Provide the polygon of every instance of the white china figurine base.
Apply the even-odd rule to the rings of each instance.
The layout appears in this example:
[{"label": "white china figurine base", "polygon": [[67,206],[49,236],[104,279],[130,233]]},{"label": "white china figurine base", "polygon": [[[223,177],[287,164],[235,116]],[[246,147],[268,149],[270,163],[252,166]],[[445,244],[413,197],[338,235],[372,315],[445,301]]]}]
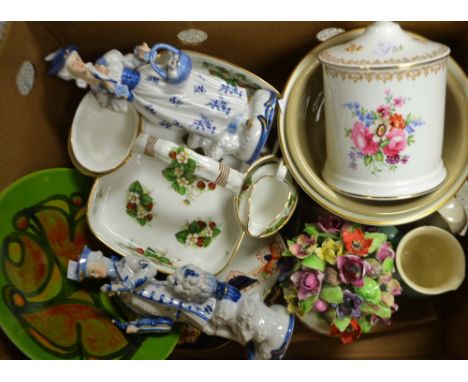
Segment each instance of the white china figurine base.
[{"label": "white china figurine base", "polygon": [[136,320],[125,322],[114,320],[115,325],[129,334],[136,333],[165,333],[171,331],[175,321],[189,323],[209,335],[214,335],[236,341],[247,347],[248,359],[282,359],[285,353],[293,333],[295,317],[289,314],[284,306],[274,305],[269,307],[264,304],[259,293],[251,292],[242,294],[235,288],[227,283],[219,281],[211,274],[191,265],[179,268],[163,282],[155,279],[157,271],[153,263],[139,255],[130,255],[121,259],[110,259],[103,256],[101,252],[93,252],[89,249],[85,248],[78,262],[70,261],[68,268],[68,278],[80,281],[87,277],[92,278],[110,278],[110,284],[105,284],[101,287],[102,291],[111,295],[117,294],[119,299],[139,316]]}]

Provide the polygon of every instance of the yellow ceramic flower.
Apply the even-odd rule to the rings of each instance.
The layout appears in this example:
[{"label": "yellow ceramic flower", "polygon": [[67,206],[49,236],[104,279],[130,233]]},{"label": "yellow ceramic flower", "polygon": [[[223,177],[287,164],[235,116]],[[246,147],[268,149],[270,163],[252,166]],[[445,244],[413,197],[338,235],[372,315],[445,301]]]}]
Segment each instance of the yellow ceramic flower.
[{"label": "yellow ceramic flower", "polygon": [[329,238],[328,238],[323,241],[321,248],[315,248],[315,254],[322,260],[332,265],[336,264],[336,257],[343,255],[343,246],[340,240],[336,242]]}]

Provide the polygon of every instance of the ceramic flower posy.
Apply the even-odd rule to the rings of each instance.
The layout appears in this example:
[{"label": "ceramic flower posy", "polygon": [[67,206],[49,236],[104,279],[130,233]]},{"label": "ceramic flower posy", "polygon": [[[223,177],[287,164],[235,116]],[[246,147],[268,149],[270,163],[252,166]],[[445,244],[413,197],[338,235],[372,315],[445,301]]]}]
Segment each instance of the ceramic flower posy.
[{"label": "ceramic flower posy", "polygon": [[403,107],[410,99],[400,96],[395,97],[388,88],[385,92],[385,102],[377,107],[376,110],[367,110],[358,102],[348,102],[344,106],[352,112],[352,116],[356,118],[351,128],[345,128],[345,134],[353,141],[349,154],[351,169],[356,169],[359,159],[375,174],[386,168],[391,171],[395,171],[399,164],[406,164],[411,157],[403,151],[415,142],[414,137],[415,129],[425,123],[419,118],[409,113],[404,116],[396,110]]},{"label": "ceramic flower posy", "polygon": [[281,256],[296,259],[289,276],[283,283],[283,292],[288,305],[288,310],[302,315],[314,313],[330,324],[330,335],[339,335],[342,342],[346,344],[358,338],[362,332],[368,333],[377,322],[389,323],[392,315],[398,308],[393,297],[401,294],[401,287],[398,281],[393,278],[395,253],[385,234],[371,228],[366,229],[362,226],[344,222],[335,217],[320,218],[317,224],[307,224],[303,233],[288,242],[288,249]]}]

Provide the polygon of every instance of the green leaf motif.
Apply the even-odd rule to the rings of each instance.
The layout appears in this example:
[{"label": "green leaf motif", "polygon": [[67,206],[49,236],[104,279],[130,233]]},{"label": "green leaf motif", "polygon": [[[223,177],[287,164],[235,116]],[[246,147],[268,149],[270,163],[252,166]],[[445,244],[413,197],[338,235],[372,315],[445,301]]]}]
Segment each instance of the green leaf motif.
[{"label": "green leaf motif", "polygon": [[368,277],[364,277],[363,281],[364,283],[363,287],[354,287],[356,294],[363,298],[366,301],[371,303],[375,305],[379,304],[381,300],[381,292],[380,287],[378,282]]},{"label": "green leaf motif", "polygon": [[336,316],[334,320],[333,319],[333,324],[337,327],[340,332],[344,332],[350,323],[351,322],[351,318],[347,317],[342,318],[344,319],[338,319]]},{"label": "green leaf motif", "polygon": [[281,256],[286,257],[290,257],[294,256],[292,252],[290,250],[286,250],[282,252],[281,255]]},{"label": "green leaf motif", "polygon": [[206,248],[207,247],[211,244],[213,239],[210,237],[204,237],[203,246],[204,247]]},{"label": "green leaf motif", "polygon": [[325,262],[317,256],[315,255],[310,255],[303,260],[302,263],[303,266],[323,272],[325,268]]},{"label": "green leaf motif", "polygon": [[390,142],[391,141],[387,138],[386,138],[382,140],[380,144],[380,147],[383,148],[387,146]]},{"label": "green leaf motif", "polygon": [[142,186],[139,181],[134,181],[129,187],[129,191],[131,192],[135,192],[139,194],[141,194],[143,193],[143,189]]},{"label": "green leaf motif", "polygon": [[394,261],[392,258],[388,257],[383,261],[382,268],[385,273],[392,273],[394,268]]},{"label": "green leaf motif", "polygon": [[378,232],[372,233],[367,232],[366,234],[365,232],[365,239],[371,239],[373,240],[368,252],[368,253],[372,253],[376,251],[379,247],[387,241],[387,236],[383,233]]},{"label": "green leaf motif", "polygon": [[197,221],[194,221],[189,224],[188,229],[190,232],[191,233],[199,233],[202,229],[202,228],[198,223]]},{"label": "green leaf motif", "polygon": [[320,298],[326,302],[332,304],[338,304],[342,302],[343,302],[343,293],[342,289],[338,286],[324,285],[320,294]]},{"label": "green leaf motif", "polygon": [[317,235],[320,232],[317,226],[311,224],[307,224],[305,227],[304,232],[308,234],[308,235],[312,237]]},{"label": "green leaf motif", "polygon": [[372,163],[373,159],[372,156],[368,155],[367,155],[365,156],[364,157],[364,163],[367,167],[368,166]]},{"label": "green leaf motif", "polygon": [[361,312],[363,313],[370,314],[374,314],[381,318],[385,319],[389,319],[391,316],[391,308],[382,303],[378,304],[371,304],[364,302],[361,305]]},{"label": "green leaf motif", "polygon": [[212,236],[213,238],[217,236],[221,233],[221,230],[219,228],[215,227],[212,231]]},{"label": "green leaf motif", "polygon": [[196,166],[196,161],[192,159],[189,159],[187,163],[184,166],[184,170],[188,173],[194,173],[196,169],[197,165]]},{"label": "green leaf motif", "polygon": [[174,167],[170,166],[172,167],[168,167],[162,171],[162,173],[165,179],[171,182],[176,181],[177,178],[174,172]]},{"label": "green leaf motif", "polygon": [[189,233],[189,231],[187,230],[183,230],[176,233],[175,236],[178,242],[185,244],[186,243],[186,239]]},{"label": "green leaf motif", "polygon": [[358,323],[363,333],[367,333],[371,331],[372,327],[371,323],[369,322],[365,316],[361,316],[358,320]]},{"label": "green leaf motif", "polygon": [[186,193],[186,188],[178,184],[176,180],[175,182],[172,183],[172,188],[178,193],[182,195],[185,195]]},{"label": "green leaf motif", "polygon": [[138,218],[136,219],[138,223],[142,226],[144,226],[147,222],[147,220],[145,219]]},{"label": "green leaf motif", "polygon": [[407,139],[407,143],[409,147],[410,146],[416,141],[414,139],[414,135],[409,135]]},{"label": "green leaf motif", "polygon": [[382,152],[381,151],[377,151],[376,156],[376,160],[380,162],[383,162],[384,158],[384,156]]},{"label": "green leaf motif", "polygon": [[153,202],[153,201],[152,197],[146,194],[144,194],[140,197],[140,201],[143,206],[146,206]]},{"label": "green leaf motif", "polygon": [[318,295],[313,295],[315,296],[310,296],[310,297],[304,300],[298,301],[298,307],[301,314],[302,315],[307,313],[311,311],[314,304],[317,300],[318,299]]}]

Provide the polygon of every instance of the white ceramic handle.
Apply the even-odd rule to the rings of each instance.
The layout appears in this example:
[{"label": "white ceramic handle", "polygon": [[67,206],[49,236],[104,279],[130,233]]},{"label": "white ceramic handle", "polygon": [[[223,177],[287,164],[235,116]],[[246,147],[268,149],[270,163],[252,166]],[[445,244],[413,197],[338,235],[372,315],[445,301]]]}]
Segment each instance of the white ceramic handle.
[{"label": "white ceramic handle", "polygon": [[288,169],[284,163],[283,160],[280,160],[279,162],[277,171],[275,176],[279,181],[283,181],[285,179],[288,172]]},{"label": "white ceramic handle", "polygon": [[[217,161],[211,158],[201,155],[190,149],[185,147],[184,150],[187,153],[188,157],[196,162],[195,175],[229,189],[236,193],[240,192],[244,178],[242,173],[227,166],[223,163]],[[146,134],[140,134],[134,143],[133,150],[161,160],[166,163],[171,163],[173,159],[169,154],[180,145],[173,142]]]},{"label": "white ceramic handle", "polygon": [[459,234],[463,236],[466,234],[467,228],[467,216],[465,210],[463,206],[456,198],[453,198],[437,211],[446,222],[450,229],[453,234]]}]

